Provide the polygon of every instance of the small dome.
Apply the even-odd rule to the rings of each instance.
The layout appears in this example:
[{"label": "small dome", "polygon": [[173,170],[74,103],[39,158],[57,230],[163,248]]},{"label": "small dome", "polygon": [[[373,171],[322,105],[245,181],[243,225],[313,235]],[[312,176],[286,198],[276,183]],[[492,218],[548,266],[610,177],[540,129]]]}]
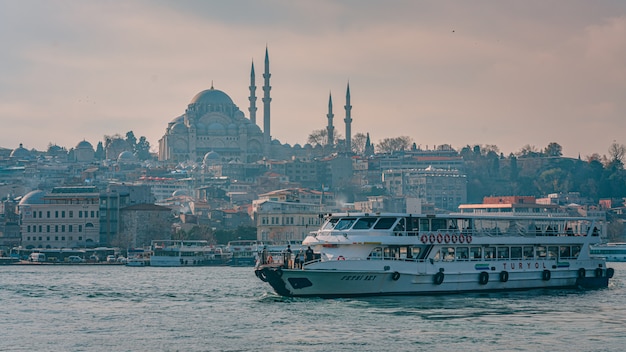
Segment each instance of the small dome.
[{"label": "small dome", "polygon": [[18,148],[15,149],[11,152],[10,157],[13,158],[21,159],[22,158],[30,158],[31,154],[26,148],[24,148],[22,143],[20,143]]},{"label": "small dome", "polygon": [[221,157],[217,152],[211,151],[207,153],[206,153],[203,159],[203,164],[206,165],[213,165],[219,162],[221,158]]},{"label": "small dome", "polygon": [[19,204],[20,205],[45,204],[44,203],[43,198],[45,194],[45,192],[40,190],[36,190],[28,193],[22,198]]},{"label": "small dome", "polygon": [[75,149],[89,149],[93,150],[93,148],[92,144],[85,140],[83,140],[76,145]]},{"label": "small dome", "polygon": [[219,90],[217,90],[212,87],[210,89],[202,91],[195,96],[190,103],[191,104],[221,105],[234,105],[232,99],[225,93]]},{"label": "small dome", "polygon": [[183,124],[185,123],[177,123],[172,126],[171,131],[175,133],[186,133],[187,131],[187,127]]},{"label": "small dome", "polygon": [[120,153],[117,160],[118,163],[125,163],[127,164],[136,162],[136,159],[132,152],[128,151],[123,151],[125,152]]},{"label": "small dome", "polygon": [[172,193],[172,197],[187,196],[189,196],[188,195],[187,191],[183,190],[177,190]]}]

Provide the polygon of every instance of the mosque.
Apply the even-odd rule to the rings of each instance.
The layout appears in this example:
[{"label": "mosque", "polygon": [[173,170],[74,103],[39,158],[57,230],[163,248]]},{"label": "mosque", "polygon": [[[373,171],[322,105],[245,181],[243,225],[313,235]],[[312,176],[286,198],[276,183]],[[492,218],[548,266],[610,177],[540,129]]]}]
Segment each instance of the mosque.
[{"label": "mosque", "polygon": [[309,157],[331,151],[345,152],[351,150],[351,109],[349,84],[347,89],[345,110],[346,140],[341,146],[333,140],[334,126],[333,127],[332,97],[329,97],[328,120],[326,130],[328,134],[327,145],[313,147],[308,144],[303,147],[297,144],[292,147],[288,144],[282,144],[277,140],[271,138],[271,95],[269,55],[266,47],[263,78],[263,96],[261,100],[263,105],[263,129],[257,123],[257,102],[254,63],[252,63],[250,76],[248,118],[234,103],[226,93],[212,87],[195,95],[187,107],[185,113],[169,122],[164,136],[159,140],[159,160],[171,162],[201,161],[208,157],[213,159],[218,158],[225,162],[236,162],[249,163],[264,159],[285,160],[294,157]]}]

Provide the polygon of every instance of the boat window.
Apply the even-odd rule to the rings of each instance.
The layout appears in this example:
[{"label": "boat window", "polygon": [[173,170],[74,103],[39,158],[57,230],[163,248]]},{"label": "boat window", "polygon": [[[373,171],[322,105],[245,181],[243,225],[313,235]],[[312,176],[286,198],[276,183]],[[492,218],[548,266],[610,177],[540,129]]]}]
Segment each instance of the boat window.
[{"label": "boat window", "polygon": [[445,219],[431,219],[431,227],[432,231],[446,230],[447,228],[447,223],[446,225],[447,220]]},{"label": "boat window", "polygon": [[574,258],[574,259],[578,257],[580,253],[581,247],[582,246],[574,245],[576,246],[572,246],[572,258]]},{"label": "boat window", "polygon": [[379,219],[377,223],[375,224],[374,229],[380,229],[384,230],[387,229],[391,229],[391,228],[396,221],[397,219],[394,217],[384,217]]},{"label": "boat window", "polygon": [[534,257],[534,251],[532,246],[524,246],[523,249],[523,258],[526,259],[533,259]]},{"label": "boat window", "polygon": [[457,230],[458,228],[457,223],[457,219],[449,219],[447,229],[452,230]]},{"label": "boat window", "polygon": [[417,218],[408,218],[407,221],[407,230],[410,231],[418,231],[419,229],[419,219]]},{"label": "boat window", "polygon": [[438,249],[435,253],[434,257],[433,258],[434,261],[440,261],[441,257],[441,253]]},{"label": "boat window", "polygon": [[370,253],[367,259],[378,260],[382,259],[382,248],[380,247],[375,247]]},{"label": "boat window", "polygon": [[399,248],[397,247],[385,247],[383,251],[383,254],[384,258],[398,259],[400,258],[399,253]]},{"label": "boat window", "polygon": [[335,225],[339,220],[338,218],[331,218],[323,225],[322,230],[331,230],[333,229]]},{"label": "boat window", "polygon": [[405,231],[405,222],[404,218],[401,218],[396,225],[393,230],[393,231],[397,231],[401,232]]},{"label": "boat window", "polygon": [[468,260],[468,254],[469,252],[468,247],[457,247],[456,250],[456,256],[457,260],[461,260],[464,261]]},{"label": "boat window", "polygon": [[339,231],[341,230],[345,230],[350,229],[350,228],[354,223],[356,219],[354,218],[342,218],[336,225],[334,229]]},{"label": "boat window", "polygon": [[543,246],[537,246],[536,249],[536,254],[537,258],[544,259],[546,259],[546,248]]},{"label": "boat window", "polygon": [[495,254],[495,247],[488,247],[484,248],[484,253],[485,259],[493,259],[496,257]]},{"label": "boat window", "polygon": [[352,229],[355,230],[364,230],[369,229],[373,226],[377,219],[372,217],[368,217],[370,218],[361,218],[357,220]]},{"label": "boat window", "polygon": [[430,231],[430,227],[428,219],[419,219],[419,231],[423,231],[422,232],[426,231]]},{"label": "boat window", "polygon": [[454,247],[446,247],[441,249],[441,256],[445,262],[450,262],[454,260]]},{"label": "boat window", "polygon": [[409,251],[408,253],[407,247],[400,247],[399,250],[399,258],[402,259],[407,259],[408,255]]},{"label": "boat window", "polygon": [[559,247],[555,246],[549,246],[548,249],[548,259],[557,259],[558,257],[558,255]]},{"label": "boat window", "polygon": [[521,259],[522,257],[522,247],[517,247],[511,247],[511,253],[510,251],[511,257],[511,259]]},{"label": "boat window", "polygon": [[470,247],[469,252],[470,250],[470,260],[480,260],[482,257],[482,248],[480,247]]},{"label": "boat window", "polygon": [[498,247],[497,249],[498,259],[509,259],[509,247]]},{"label": "boat window", "polygon": [[413,247],[411,248],[410,249],[410,253],[413,259],[423,259],[420,257],[424,254],[423,253],[420,247]]},{"label": "boat window", "polygon": [[559,257],[562,258],[570,258],[571,256],[571,251],[569,246],[561,246],[559,249]]}]

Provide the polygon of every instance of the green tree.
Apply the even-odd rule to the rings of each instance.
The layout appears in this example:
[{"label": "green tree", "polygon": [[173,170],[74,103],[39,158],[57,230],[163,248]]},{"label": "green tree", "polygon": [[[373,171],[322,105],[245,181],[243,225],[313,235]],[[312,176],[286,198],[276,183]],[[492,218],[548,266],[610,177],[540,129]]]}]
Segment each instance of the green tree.
[{"label": "green tree", "polygon": [[546,155],[550,157],[561,157],[562,155],[562,148],[558,143],[552,142],[545,148],[544,153]]}]

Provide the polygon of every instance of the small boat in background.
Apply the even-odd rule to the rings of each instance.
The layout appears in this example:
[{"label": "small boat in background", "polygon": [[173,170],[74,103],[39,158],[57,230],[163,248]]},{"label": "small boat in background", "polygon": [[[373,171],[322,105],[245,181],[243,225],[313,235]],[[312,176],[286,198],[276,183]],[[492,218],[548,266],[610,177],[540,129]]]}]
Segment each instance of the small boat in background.
[{"label": "small boat in background", "polygon": [[626,262],[626,243],[606,243],[602,244],[591,246],[590,251],[590,255],[595,256],[603,257],[609,262]]},{"label": "small boat in background", "polygon": [[232,255],[220,247],[211,245],[206,240],[154,240],[151,246],[150,266],[165,267],[196,266],[217,266],[226,265],[229,261]]}]

